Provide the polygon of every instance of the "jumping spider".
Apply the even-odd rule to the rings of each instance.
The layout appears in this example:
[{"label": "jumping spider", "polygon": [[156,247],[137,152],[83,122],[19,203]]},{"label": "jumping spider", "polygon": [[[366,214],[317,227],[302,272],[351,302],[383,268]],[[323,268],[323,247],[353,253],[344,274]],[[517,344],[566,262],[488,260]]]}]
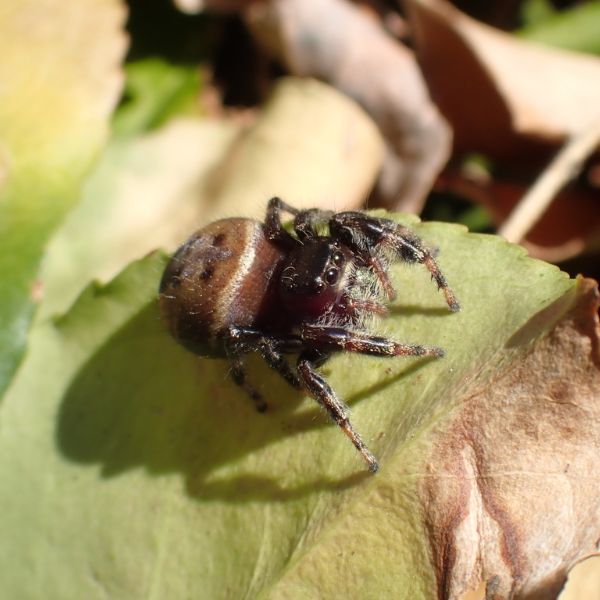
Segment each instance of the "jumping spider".
[{"label": "jumping spider", "polygon": [[[350,423],[348,408],[316,370],[333,352],[346,351],[381,356],[443,356],[443,349],[400,343],[366,333],[369,316],[386,314],[382,300],[392,300],[396,295],[387,271],[394,260],[423,264],[444,294],[449,310],[458,311],[459,305],[431,253],[411,230],[390,220],[373,217],[361,212],[330,212],[317,209],[299,210],[274,197],[269,203],[264,223],[244,218],[229,218],[214,222],[192,235],[176,253],[166,268],[160,286],[160,306],[171,333],[184,347],[201,356],[227,358],[231,366],[231,376],[255,401],[260,412],[267,408],[259,392],[247,381],[243,361],[246,354],[255,351],[293,387],[307,392],[319,403],[350,439],[374,473],[379,464]],[[294,235],[285,229],[281,220],[282,210],[294,215]],[[289,353],[298,356],[293,368],[286,357]],[[319,233],[328,227],[328,234]]]}]

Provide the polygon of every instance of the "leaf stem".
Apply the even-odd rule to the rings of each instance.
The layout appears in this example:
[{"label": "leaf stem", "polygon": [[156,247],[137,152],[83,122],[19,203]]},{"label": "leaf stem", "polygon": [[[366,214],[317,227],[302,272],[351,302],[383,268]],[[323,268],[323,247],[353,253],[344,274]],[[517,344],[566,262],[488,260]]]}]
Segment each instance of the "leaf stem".
[{"label": "leaf stem", "polygon": [[538,178],[534,184],[523,197],[501,227],[498,233],[510,241],[516,243],[520,242],[540,218],[564,185],[578,174],[584,161],[589,157],[600,144],[600,117],[597,117],[590,125],[573,135]]}]

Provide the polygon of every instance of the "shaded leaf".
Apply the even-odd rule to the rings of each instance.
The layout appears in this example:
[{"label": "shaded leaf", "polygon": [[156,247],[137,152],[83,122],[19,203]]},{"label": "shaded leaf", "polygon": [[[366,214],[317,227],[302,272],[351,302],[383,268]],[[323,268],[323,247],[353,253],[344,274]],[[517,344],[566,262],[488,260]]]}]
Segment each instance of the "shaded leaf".
[{"label": "shaded leaf", "polygon": [[126,65],[126,81],[123,100],[113,119],[113,127],[116,133],[122,135],[137,134],[154,129],[166,123],[168,119],[176,115],[187,114],[191,116],[199,112],[199,98],[201,83],[200,73],[198,67],[188,67],[170,64],[159,59],[145,59]]}]

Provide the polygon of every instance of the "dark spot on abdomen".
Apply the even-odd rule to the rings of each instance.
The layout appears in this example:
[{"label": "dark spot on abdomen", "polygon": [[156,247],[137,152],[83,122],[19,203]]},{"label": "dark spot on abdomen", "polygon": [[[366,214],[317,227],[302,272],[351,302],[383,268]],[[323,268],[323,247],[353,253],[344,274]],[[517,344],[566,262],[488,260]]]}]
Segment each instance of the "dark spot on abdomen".
[{"label": "dark spot on abdomen", "polygon": [[200,279],[203,280],[207,280],[211,278],[214,274],[215,270],[213,266],[208,264],[200,274]]}]

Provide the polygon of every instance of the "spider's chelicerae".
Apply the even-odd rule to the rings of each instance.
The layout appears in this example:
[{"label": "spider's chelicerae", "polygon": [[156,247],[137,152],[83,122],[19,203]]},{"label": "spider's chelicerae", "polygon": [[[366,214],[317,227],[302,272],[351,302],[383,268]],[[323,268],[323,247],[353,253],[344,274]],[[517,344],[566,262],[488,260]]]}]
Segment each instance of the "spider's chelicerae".
[{"label": "spider's chelicerae", "polygon": [[[387,313],[383,302],[394,299],[395,292],[388,274],[391,263],[398,260],[424,264],[442,292],[451,311],[459,311],[459,305],[431,253],[411,230],[388,219],[373,217],[361,212],[330,212],[317,209],[299,210],[274,197],[269,203],[264,223],[244,218],[231,218],[213,222],[190,237],[168,263],[160,285],[161,310],[172,334],[184,347],[201,356],[228,358],[233,380],[247,391],[262,412],[267,407],[260,394],[247,380],[243,364],[245,355],[255,351],[293,387],[304,390],[317,401],[350,439],[374,473],[378,468],[378,463],[350,422],[348,409],[316,369],[334,352],[345,351],[381,356],[443,356],[441,348],[401,343],[369,334],[367,328],[369,317]],[[284,228],[281,218],[282,210],[293,215],[294,235]],[[288,354],[298,356],[294,367],[288,360]]]}]

